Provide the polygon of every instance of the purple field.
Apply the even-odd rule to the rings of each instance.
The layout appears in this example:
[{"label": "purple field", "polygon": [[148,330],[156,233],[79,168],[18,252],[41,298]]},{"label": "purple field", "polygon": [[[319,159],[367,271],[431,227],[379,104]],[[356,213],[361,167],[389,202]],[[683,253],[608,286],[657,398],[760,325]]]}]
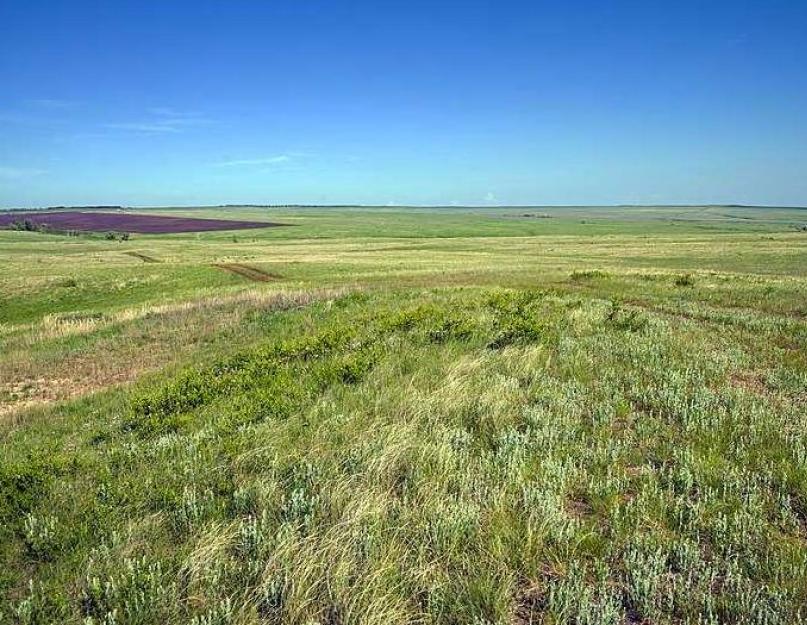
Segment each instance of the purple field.
[{"label": "purple field", "polygon": [[43,225],[55,230],[67,230],[104,232],[108,231],[151,234],[212,231],[261,228],[278,226],[282,224],[267,222],[192,218],[119,212],[118,213],[70,211],[38,211],[36,212],[22,212],[0,213],[0,228],[10,226],[15,222],[29,221],[38,226]]}]

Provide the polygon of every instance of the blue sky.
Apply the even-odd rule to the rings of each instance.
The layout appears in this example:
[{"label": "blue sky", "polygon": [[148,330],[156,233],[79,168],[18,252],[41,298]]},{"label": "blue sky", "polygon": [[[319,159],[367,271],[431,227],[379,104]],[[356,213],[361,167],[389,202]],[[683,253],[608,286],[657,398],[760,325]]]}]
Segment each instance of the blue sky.
[{"label": "blue sky", "polygon": [[49,2],[6,0],[0,3],[0,206],[75,204],[180,205],[215,203],[521,204],[706,203],[807,204],[807,2],[541,2],[321,2],[291,1]]}]

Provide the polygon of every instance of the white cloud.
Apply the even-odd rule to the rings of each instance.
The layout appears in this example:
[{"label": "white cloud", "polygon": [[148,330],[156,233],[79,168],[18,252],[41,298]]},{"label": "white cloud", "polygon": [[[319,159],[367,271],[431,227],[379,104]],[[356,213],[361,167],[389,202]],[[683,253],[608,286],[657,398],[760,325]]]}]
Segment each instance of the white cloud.
[{"label": "white cloud", "polygon": [[45,170],[29,168],[24,168],[4,166],[0,166],[0,179],[11,180],[16,180],[40,175],[46,173]]},{"label": "white cloud", "polygon": [[213,164],[218,167],[233,167],[270,165],[274,165],[288,162],[292,160],[292,156],[288,154],[282,154],[263,158],[230,160]]},{"label": "white cloud", "polygon": [[484,201],[488,203],[494,203],[498,201],[496,196],[492,192],[488,192],[484,197]]}]

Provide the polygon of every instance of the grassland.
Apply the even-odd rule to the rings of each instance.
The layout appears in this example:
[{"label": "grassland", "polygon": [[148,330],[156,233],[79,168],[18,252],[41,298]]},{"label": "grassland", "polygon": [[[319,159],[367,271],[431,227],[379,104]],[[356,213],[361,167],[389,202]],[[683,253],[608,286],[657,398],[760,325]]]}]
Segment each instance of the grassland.
[{"label": "grassland", "polygon": [[796,623],[807,620],[807,319],[807,210],[730,207],[637,207],[618,209],[161,209],[160,214],[269,220],[294,225],[265,230],[131,237],[128,241],[0,231],[0,596],[0,622],[113,624],[404,623]]}]

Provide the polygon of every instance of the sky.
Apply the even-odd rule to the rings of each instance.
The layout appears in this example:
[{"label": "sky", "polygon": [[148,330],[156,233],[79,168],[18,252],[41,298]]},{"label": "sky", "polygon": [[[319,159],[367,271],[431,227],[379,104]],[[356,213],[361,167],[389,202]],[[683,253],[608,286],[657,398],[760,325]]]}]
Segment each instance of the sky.
[{"label": "sky", "polygon": [[0,206],[257,204],[503,205],[736,203],[807,206],[807,1],[596,2],[492,1],[391,2],[225,1],[73,1],[0,0]]}]

